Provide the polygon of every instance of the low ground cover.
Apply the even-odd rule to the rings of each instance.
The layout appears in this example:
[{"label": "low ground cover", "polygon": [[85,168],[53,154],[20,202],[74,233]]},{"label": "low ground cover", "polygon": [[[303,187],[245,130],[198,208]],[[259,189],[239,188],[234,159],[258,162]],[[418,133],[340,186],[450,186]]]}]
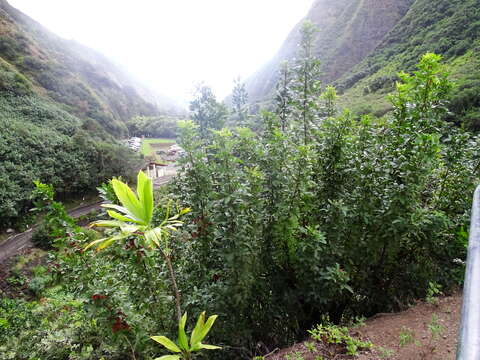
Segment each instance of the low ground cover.
[{"label": "low ground cover", "polygon": [[167,151],[170,146],[175,144],[175,139],[155,138],[143,138],[140,152],[146,157],[152,158],[158,161],[163,161],[159,154],[157,154],[157,151]]}]

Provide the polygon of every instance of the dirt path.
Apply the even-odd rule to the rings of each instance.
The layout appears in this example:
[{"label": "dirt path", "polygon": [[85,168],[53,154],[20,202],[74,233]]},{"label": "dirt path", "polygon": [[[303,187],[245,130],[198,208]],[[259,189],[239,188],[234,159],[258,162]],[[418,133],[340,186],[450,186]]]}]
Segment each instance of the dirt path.
[{"label": "dirt path", "polygon": [[[30,248],[33,246],[31,242],[32,235],[37,226],[36,225],[26,231],[12,236],[0,244],[0,263],[2,263],[9,258],[14,255],[25,249]],[[71,217],[76,218],[80,217],[101,208],[101,202],[97,202],[95,203],[81,206],[71,210],[67,212]]]},{"label": "dirt path", "polygon": [[[314,360],[320,358],[326,360],[354,359],[359,360],[376,360],[380,359],[399,360],[455,360],[462,301],[462,295],[459,291],[453,295],[438,298],[432,303],[421,302],[407,310],[402,312],[387,314],[380,314],[367,320],[364,325],[352,329],[351,335],[356,338],[371,341],[374,345],[371,350],[363,352],[358,356],[354,357],[339,353],[329,355],[322,344],[312,340],[294,345],[290,348],[282,350],[264,359],[269,360]],[[309,350],[310,343],[315,345],[315,353]]]},{"label": "dirt path", "polygon": [[[31,240],[33,233],[36,228],[36,225],[24,232],[12,236],[8,238],[0,244],[0,264],[1,264],[13,256],[26,249],[33,247]],[[100,209],[102,201],[92,204],[84,205],[68,211],[68,214],[73,218],[78,218],[89,213]],[[154,188],[157,188],[168,183],[172,179],[174,175],[171,175],[159,178],[154,180]]]},{"label": "dirt path", "polygon": [[385,359],[398,360],[455,360],[456,350],[462,303],[462,294],[459,292],[451,296],[439,298],[433,303],[421,303],[403,312],[385,316],[381,316],[367,321],[365,325],[357,330],[360,335],[367,338],[376,345],[371,354],[360,355],[359,360]]}]

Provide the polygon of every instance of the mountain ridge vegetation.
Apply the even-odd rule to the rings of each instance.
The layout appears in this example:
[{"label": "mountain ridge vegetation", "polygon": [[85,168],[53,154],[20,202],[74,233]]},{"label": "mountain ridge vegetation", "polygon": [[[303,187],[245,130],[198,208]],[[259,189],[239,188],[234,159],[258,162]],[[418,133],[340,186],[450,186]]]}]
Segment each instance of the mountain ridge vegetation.
[{"label": "mountain ridge vegetation", "polygon": [[60,196],[83,196],[86,192],[93,191],[101,182],[114,176],[123,176],[128,179],[139,165],[139,157],[115,140],[129,134],[128,123],[137,116],[163,116],[177,112],[173,103],[158,96],[137,82],[102,55],[76,42],[63,39],[48,30],[37,22],[13,7],[5,0],[0,0],[0,212],[0,228],[8,226],[24,227],[30,220],[26,211],[31,205],[31,194],[34,187],[33,181],[38,180],[54,184]]},{"label": "mountain ridge vegetation", "polygon": [[413,0],[387,1],[380,4],[374,0],[342,0],[334,2],[327,0],[316,0],[306,16],[292,30],[278,52],[271,61],[246,81],[248,94],[253,102],[262,101],[272,93],[277,79],[276,72],[283,60],[292,61],[297,54],[297,47],[300,37],[300,30],[304,21],[308,20],[315,24],[318,29],[314,41],[316,57],[322,62],[322,79],[328,82],[337,78],[347,71],[372,51],[375,47],[391,29],[405,14]]},{"label": "mountain ridge vegetation", "polygon": [[[37,82],[22,75],[10,61],[0,63],[6,87],[0,89],[0,127],[5,135],[0,138],[0,226],[12,223],[33,204],[33,211],[45,217],[32,236],[33,244],[44,250],[35,259],[19,257],[0,279],[0,290],[7,289],[0,299],[0,360],[20,359],[167,360],[191,360],[195,351],[206,359],[264,359],[282,347],[301,341],[309,332],[312,342],[305,348],[318,359],[352,358],[375,345],[352,336],[347,327],[366,316],[403,309],[423,297],[434,304],[439,293],[447,294],[463,284],[466,265],[471,198],[480,175],[480,136],[449,120],[449,104],[456,104],[453,95],[466,81],[464,76],[458,77],[459,87],[451,81],[452,67],[475,74],[474,48],[456,49],[451,58],[427,51],[401,72],[411,55],[400,49],[416,36],[398,37],[399,50],[383,58],[381,35],[375,38],[379,58],[362,72],[370,57],[358,52],[358,65],[334,80],[343,97],[338,97],[336,87],[322,83],[322,63],[315,51],[319,33],[314,23],[305,20],[301,27],[297,54],[291,64],[283,65],[270,109],[257,114],[249,113],[247,87],[235,80],[231,113],[208,86],[199,86],[190,105],[191,119],[178,121],[178,142],[183,152],[178,158],[177,176],[154,193],[152,180],[140,170],[135,190],[117,175],[131,175],[139,158],[117,143],[95,118],[88,122],[69,112],[70,108],[34,92]],[[88,230],[76,224],[53,194],[82,193],[109,176],[113,178],[99,187],[105,211],[91,216]],[[359,16],[374,0],[316,1],[348,20],[347,29],[369,29]],[[136,116],[125,123],[130,132],[140,135],[160,130],[161,116],[151,130],[153,117]],[[423,0],[385,1],[383,11],[398,6],[397,18],[411,6],[425,5],[428,10],[446,11],[439,2],[432,5]],[[442,23],[452,37],[446,39],[446,49],[457,47],[453,37],[468,34],[468,29],[451,29],[458,15],[466,15],[457,9]],[[391,88],[387,112],[374,111],[375,99]],[[368,111],[342,110],[338,102],[356,98]],[[332,53],[352,53],[364,47],[360,40],[352,47],[332,46]],[[391,40],[399,31],[391,19],[381,31]],[[439,320],[431,318],[432,337],[440,333]],[[378,70],[385,80],[369,83]],[[198,319],[194,329],[187,322],[187,315]],[[303,358],[298,353],[282,355],[284,359]],[[464,103],[472,110],[472,92]],[[331,63],[340,72],[350,67],[342,65]],[[331,37],[337,26],[332,15]],[[419,45],[431,46],[429,42],[421,37]],[[370,15],[372,24],[383,19]],[[315,346],[326,345],[314,355]],[[466,0],[464,10],[475,2]],[[344,35],[344,45],[353,40]],[[349,76],[358,78],[348,85]],[[202,343],[208,332],[208,344]]]},{"label": "mountain ridge vegetation", "polygon": [[[3,67],[7,66],[18,77],[23,76],[29,84],[31,92],[42,97],[46,97],[62,105],[65,110],[80,118],[94,120],[111,133],[121,135],[127,134],[123,123],[135,115],[157,115],[161,112],[174,112],[173,100],[170,103],[134,80],[117,66],[101,54],[72,40],[65,40],[54,34],[35,21],[11,6],[6,0],[1,0],[0,5],[0,52]],[[163,105],[166,109],[161,110],[157,104]]]},{"label": "mountain ridge vegetation", "polygon": [[[443,56],[451,76],[458,84],[451,97],[451,110],[459,114],[454,120],[476,130],[480,129],[480,97],[477,90],[480,85],[480,69],[478,59],[480,52],[480,14],[477,1],[473,0],[436,1],[416,0],[388,1],[384,2],[363,0],[330,2],[326,0],[316,0],[305,18],[312,21],[319,29],[315,37],[316,54],[322,63],[321,68],[323,72],[321,79],[324,84],[333,84],[342,96],[339,100],[340,107],[346,107],[359,114],[372,113],[381,116],[392,109],[384,95],[394,90],[394,84],[398,79],[396,73],[401,70],[412,71],[418,59],[425,52],[434,52]],[[278,53],[270,63],[246,80],[246,87],[252,103],[266,103],[272,97],[280,66],[282,60],[292,61],[295,53],[295,41],[299,36],[299,25],[297,25],[288,36]],[[343,11],[350,16],[344,16]],[[332,15],[336,15],[333,22]]]}]

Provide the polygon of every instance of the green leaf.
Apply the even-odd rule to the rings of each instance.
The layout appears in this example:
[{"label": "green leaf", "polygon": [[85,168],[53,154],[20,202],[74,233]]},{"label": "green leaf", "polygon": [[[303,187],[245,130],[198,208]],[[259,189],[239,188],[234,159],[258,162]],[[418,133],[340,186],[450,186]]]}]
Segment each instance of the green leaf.
[{"label": "green leaf", "polygon": [[124,224],[122,222],[113,220],[101,220],[93,222],[90,225],[90,227],[120,227]]},{"label": "green leaf", "polygon": [[198,351],[204,349],[213,350],[217,349],[221,349],[221,347],[207,344],[203,344],[200,342],[196,344],[190,349],[193,352]]},{"label": "green leaf", "polygon": [[181,348],[187,351],[189,350],[188,341],[187,334],[186,336],[185,330],[185,326],[187,319],[187,313],[185,312],[181,319],[179,323],[178,340],[178,342]]},{"label": "green leaf", "polygon": [[130,235],[136,232],[137,231],[144,231],[145,226],[139,225],[137,225],[125,223],[120,226],[121,232],[125,235]]},{"label": "green leaf", "polygon": [[182,358],[178,355],[164,355],[166,356],[162,356],[158,358],[153,359],[155,360],[179,360]]},{"label": "green leaf", "polygon": [[181,209],[181,210],[179,214],[179,215],[183,215],[188,213],[191,212],[191,208],[187,208],[189,207],[185,208]]},{"label": "green leaf", "polygon": [[221,347],[207,344],[203,344],[201,343],[199,345],[201,350],[202,349],[210,349],[208,350],[222,349]]},{"label": "green leaf", "polygon": [[112,185],[114,189],[115,193],[122,204],[134,217],[140,220],[145,222],[144,211],[138,199],[131,189],[130,189],[128,185],[116,179],[112,179]]},{"label": "green leaf", "polygon": [[206,336],[210,330],[218,315],[213,315],[211,316],[210,316],[204,325],[199,336],[199,342],[201,342]]},{"label": "green leaf", "polygon": [[101,238],[103,239],[96,240],[89,243],[84,249],[85,252],[87,250],[91,247],[99,244],[103,242],[108,240],[110,238]]},{"label": "green leaf", "polygon": [[137,191],[138,197],[143,209],[144,213],[144,219],[146,223],[150,223],[153,213],[154,202],[153,201],[153,187],[151,179],[140,170],[137,177]]},{"label": "green leaf", "polygon": [[139,224],[143,224],[143,222],[137,220],[126,216],[121,215],[121,214],[116,212],[112,210],[107,210],[108,215],[113,218],[121,221],[128,222],[133,222]]},{"label": "green leaf", "polygon": [[126,208],[122,206],[113,204],[102,204],[101,206],[105,208],[108,208],[113,209],[127,216],[137,220],[139,221],[142,219],[137,219],[134,214],[133,214]]},{"label": "green leaf", "polygon": [[190,341],[190,345],[193,347],[195,344],[200,343],[202,339],[200,336],[204,325],[205,319],[205,311],[200,314],[195,327],[192,332]]},{"label": "green leaf", "polygon": [[161,344],[169,350],[177,353],[181,352],[181,351],[177,345],[172,341],[166,337],[164,336],[152,336],[151,339]]},{"label": "green leaf", "polygon": [[101,207],[105,208],[109,208],[114,209],[121,213],[128,215],[133,215],[124,207],[119,205],[113,204],[102,204]]},{"label": "green leaf", "polygon": [[109,238],[111,239],[108,239],[102,243],[99,244],[96,249],[98,251],[102,250],[106,248],[116,241],[118,239],[113,238]]},{"label": "green leaf", "polygon": [[157,228],[155,228],[145,232],[144,235],[145,238],[148,246],[152,248],[156,247],[160,247],[160,242],[162,238],[162,236],[161,229]]},{"label": "green leaf", "polygon": [[97,246],[97,250],[101,250],[111,245],[114,242],[125,238],[129,235],[121,234],[119,234],[114,236],[93,241],[87,245],[84,249],[84,251],[88,250],[89,248],[93,246]]}]

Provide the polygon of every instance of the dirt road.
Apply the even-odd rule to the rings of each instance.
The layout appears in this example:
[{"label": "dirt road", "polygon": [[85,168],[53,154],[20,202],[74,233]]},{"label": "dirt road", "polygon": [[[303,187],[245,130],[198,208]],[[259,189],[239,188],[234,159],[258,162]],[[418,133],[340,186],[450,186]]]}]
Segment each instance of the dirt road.
[{"label": "dirt road", "polygon": [[[37,226],[33,226],[32,228],[26,231],[12,236],[0,244],[0,264],[12,256],[24,249],[32,247],[33,245],[31,242],[32,235]],[[97,203],[85,205],[71,210],[68,213],[71,217],[76,218],[87,214],[101,208],[101,202],[97,202]]]},{"label": "dirt road", "polygon": [[[32,228],[24,232],[12,236],[0,244],[0,264],[4,262],[11,257],[17,254],[22,250],[33,247],[31,239],[36,226],[33,226]],[[85,205],[68,211],[68,213],[71,217],[76,218],[80,217],[101,208],[101,202],[97,202],[97,203]],[[157,188],[168,183],[173,177],[173,175],[160,178],[154,180],[154,187]]]}]

